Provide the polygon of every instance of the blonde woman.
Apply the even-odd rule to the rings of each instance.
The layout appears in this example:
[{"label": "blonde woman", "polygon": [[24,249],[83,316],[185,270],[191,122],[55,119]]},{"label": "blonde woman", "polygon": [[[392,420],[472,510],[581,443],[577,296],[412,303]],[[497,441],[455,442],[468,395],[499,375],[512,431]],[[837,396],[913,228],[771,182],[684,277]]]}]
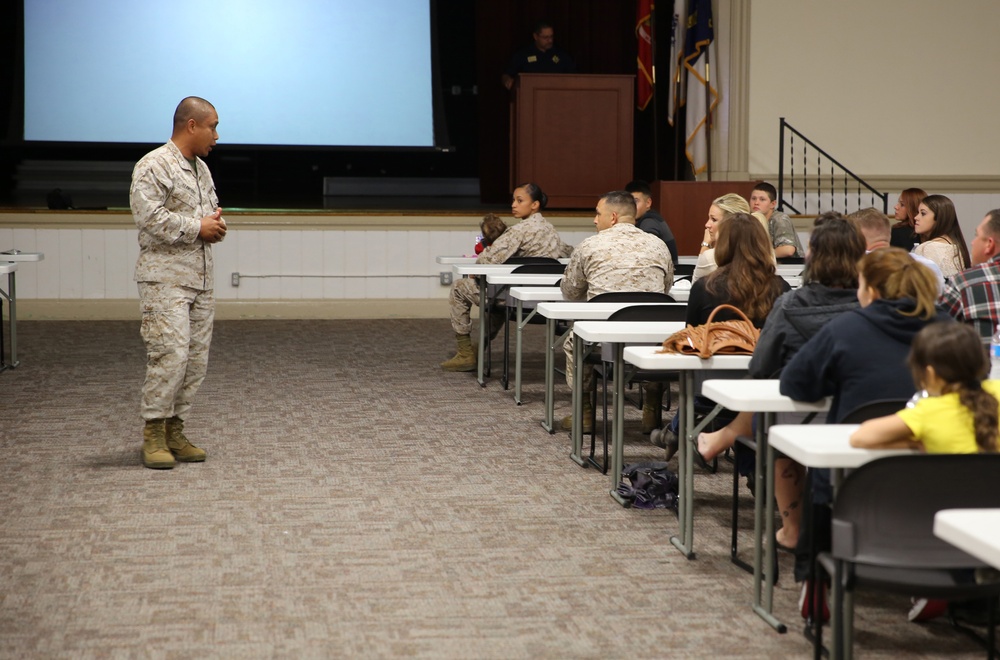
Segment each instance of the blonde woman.
[{"label": "blonde woman", "polygon": [[719,224],[723,222],[736,213],[750,213],[749,203],[742,197],[734,193],[729,193],[714,200],[710,207],[698,260],[692,278],[692,283],[716,270],[717,266],[715,258],[715,244]]}]

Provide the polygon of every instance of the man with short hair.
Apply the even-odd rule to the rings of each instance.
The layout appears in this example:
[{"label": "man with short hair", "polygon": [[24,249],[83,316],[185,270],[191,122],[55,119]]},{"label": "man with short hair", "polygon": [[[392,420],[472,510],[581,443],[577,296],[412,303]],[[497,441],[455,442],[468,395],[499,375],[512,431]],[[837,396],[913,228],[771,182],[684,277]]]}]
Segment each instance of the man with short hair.
[{"label": "man with short hair", "polygon": [[504,86],[508,90],[512,88],[514,80],[519,73],[574,73],[576,69],[574,61],[568,53],[554,46],[554,31],[552,26],[544,21],[539,21],[535,26],[533,32],[533,43],[513,54],[501,79]]},{"label": "man with short hair", "polygon": [[751,212],[761,212],[768,220],[768,227],[776,258],[794,257],[803,258],[804,252],[800,240],[788,215],[782,212],[776,212],[777,198],[777,191],[771,183],[761,182],[754,187],[750,198]]},{"label": "man with short hair", "polygon": [[976,229],[971,245],[972,267],[954,275],[946,285],[940,301],[948,313],[959,321],[974,324],[983,340],[989,339],[993,334],[1000,319],[1000,208],[988,212]]},{"label": "man with short hair", "polygon": [[[847,216],[857,222],[860,230],[866,241],[866,248],[867,252],[890,247],[892,232],[889,219],[884,213],[873,207],[868,207]],[[942,271],[936,263],[921,255],[911,252],[911,257],[931,270],[938,282],[938,293],[943,292],[945,283]]]},{"label": "man with short hair", "polygon": [[175,108],[171,140],[144,156],[134,167],[130,192],[130,205],[139,236],[140,249],[134,276],[138,286],[142,314],[141,333],[147,352],[146,377],[142,388],[141,415],[144,421],[142,459],[146,468],[173,469],[175,462],[204,462],[207,453],[189,442],[182,430],[196,392],[206,376],[215,310],[212,244],[222,240],[227,231],[211,174],[204,160],[218,140],[219,117],[213,105],[200,97],[186,97]]},{"label": "man with short hair", "polygon": [[675,238],[665,220],[652,206],[651,189],[647,182],[642,180],[635,180],[628,183],[625,188],[627,192],[631,193],[635,201],[637,214],[636,225],[639,229],[657,236],[664,242],[668,249],[675,268],[678,261],[678,255]]},{"label": "man with short hair", "polygon": [[[573,252],[560,285],[564,300],[588,300],[601,293],[619,291],[642,291],[668,293],[673,282],[673,262],[663,241],[635,226],[636,206],[632,194],[626,191],[614,191],[606,194],[598,201],[594,223],[598,233],[582,241]],[[643,417],[643,431],[647,433],[659,425],[658,415],[662,401],[662,383],[657,387],[648,387]],[[583,374],[584,430],[592,429],[593,409],[588,395],[593,373],[589,369]],[[567,361],[566,382],[573,387],[573,337],[571,332],[564,345]],[[572,415],[562,420],[563,429],[572,431]]]}]

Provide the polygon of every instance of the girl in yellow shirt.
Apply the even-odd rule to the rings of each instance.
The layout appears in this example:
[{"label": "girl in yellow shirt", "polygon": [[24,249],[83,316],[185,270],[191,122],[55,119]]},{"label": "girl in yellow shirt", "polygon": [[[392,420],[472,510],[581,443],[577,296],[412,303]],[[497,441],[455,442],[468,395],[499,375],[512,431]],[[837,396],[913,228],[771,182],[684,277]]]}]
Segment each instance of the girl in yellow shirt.
[{"label": "girl in yellow shirt", "polygon": [[892,415],[866,421],[850,437],[851,446],[865,448],[915,447],[930,453],[965,453],[996,452],[998,448],[998,411],[1000,396],[1000,381],[984,380],[991,367],[978,334],[970,326],[956,322],[941,322],[928,325],[914,337],[908,360],[914,381],[929,394],[914,405]]}]

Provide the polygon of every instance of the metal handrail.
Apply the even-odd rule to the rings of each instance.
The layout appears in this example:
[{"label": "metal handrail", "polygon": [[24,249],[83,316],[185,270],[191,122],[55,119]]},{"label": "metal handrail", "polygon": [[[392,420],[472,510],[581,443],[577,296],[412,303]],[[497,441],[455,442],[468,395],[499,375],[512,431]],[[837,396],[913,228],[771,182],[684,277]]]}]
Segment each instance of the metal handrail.
[{"label": "metal handrail", "polygon": [[[881,193],[846,167],[781,117],[780,122],[779,170],[778,185],[778,210],[790,209],[796,214],[808,214],[809,195],[814,194],[817,199],[817,206],[821,203],[824,193],[822,183],[827,175],[820,172],[825,160],[830,166],[829,178],[830,210],[839,210],[844,213],[851,212],[851,205],[848,199],[850,180],[856,185],[857,195],[857,210],[862,207],[862,187],[868,190],[872,203],[868,205],[873,207],[875,198],[881,200],[883,213],[888,213],[888,193]],[[799,179],[802,183],[803,209],[798,208],[795,204],[796,200],[795,136],[803,141],[802,155],[804,163]],[[838,209],[834,198],[836,183],[836,173],[834,167],[839,168],[843,183],[843,208]],[[785,136],[786,128],[790,134],[788,151],[791,161],[788,179],[791,192],[790,198],[786,200]],[[809,174],[806,145],[816,151],[816,174]],[[809,188],[810,181],[816,182],[811,191]]]}]

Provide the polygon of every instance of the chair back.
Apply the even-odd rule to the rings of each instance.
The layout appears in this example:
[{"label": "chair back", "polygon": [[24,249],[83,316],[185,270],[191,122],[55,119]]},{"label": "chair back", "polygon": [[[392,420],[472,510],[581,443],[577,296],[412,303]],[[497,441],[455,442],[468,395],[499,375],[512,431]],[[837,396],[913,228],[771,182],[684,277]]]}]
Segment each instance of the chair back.
[{"label": "chair back", "polygon": [[676,264],[674,268],[674,280],[686,278],[690,279],[693,275],[696,265],[694,264]]},{"label": "chair back", "polygon": [[608,317],[608,321],[685,321],[687,306],[683,302],[673,304],[638,304],[625,307],[614,312]]},{"label": "chair back", "polygon": [[520,265],[516,266],[511,274],[563,274],[565,270],[565,265],[557,263],[536,263]]},{"label": "chair back", "polygon": [[589,302],[624,302],[647,303],[653,303],[676,302],[673,298],[666,293],[638,291],[616,291],[599,294],[590,299]]},{"label": "chair back", "polygon": [[882,458],[869,462],[851,473],[842,484],[833,507],[833,530],[832,555],[838,559],[879,566],[931,569],[963,569],[980,567],[983,563],[935,536],[932,531],[936,511],[952,508],[1000,508],[1000,454],[917,454]]},{"label": "chair back", "polygon": [[909,400],[903,399],[880,399],[859,406],[847,414],[840,422],[843,424],[857,424],[872,419],[893,414],[905,408]]},{"label": "chair back", "polygon": [[520,256],[514,256],[509,258],[503,263],[508,264],[559,264],[558,259],[546,257]]}]

